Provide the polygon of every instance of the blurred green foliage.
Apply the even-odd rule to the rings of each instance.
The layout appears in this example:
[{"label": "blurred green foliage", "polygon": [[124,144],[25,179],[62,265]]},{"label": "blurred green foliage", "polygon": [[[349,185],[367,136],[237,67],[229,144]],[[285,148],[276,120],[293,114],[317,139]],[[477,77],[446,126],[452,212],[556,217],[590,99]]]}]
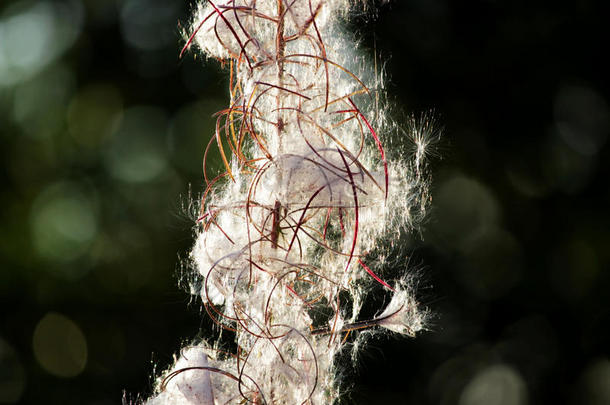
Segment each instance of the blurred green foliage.
[{"label": "blurred green foliage", "polygon": [[[603,405],[610,402],[609,322],[610,252],[608,136],[610,131],[609,64],[604,55],[610,47],[606,20],[610,10],[605,2],[522,2],[397,0],[380,5],[379,12],[358,17],[351,25],[363,38],[363,46],[386,61],[391,80],[388,90],[403,110],[419,114],[432,109],[445,130],[434,156],[433,210],[421,236],[404,242],[411,268],[422,268],[422,301],[438,315],[429,333],[412,341],[376,339],[355,370],[345,363],[355,388],[347,403],[502,405],[559,403]],[[202,190],[202,155],[216,123],[212,115],[227,103],[226,76],[214,61],[204,62],[192,53],[179,59],[183,27],[188,24],[190,2],[175,0],[10,0],[0,3],[0,224],[0,403],[120,404],[123,393],[149,392],[153,363],[165,368],[182,343],[212,329],[199,304],[178,287],[183,260],[192,241],[193,201]],[[221,167],[215,154],[210,160],[212,171]]]}]

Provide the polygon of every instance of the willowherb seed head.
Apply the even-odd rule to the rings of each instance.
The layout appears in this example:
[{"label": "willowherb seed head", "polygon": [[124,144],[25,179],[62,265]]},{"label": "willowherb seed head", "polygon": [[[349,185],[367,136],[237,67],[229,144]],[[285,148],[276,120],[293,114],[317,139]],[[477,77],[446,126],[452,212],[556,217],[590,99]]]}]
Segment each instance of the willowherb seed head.
[{"label": "willowherb seed head", "polygon": [[[416,153],[413,161],[388,160],[383,145],[389,127],[376,112],[377,98],[360,77],[374,77],[364,59],[356,54],[355,47],[339,24],[354,1],[342,0],[211,0],[198,5],[185,49],[194,44],[204,53],[230,66],[230,105],[217,116],[216,130],[209,147],[218,147],[227,171],[211,179],[205,172],[207,187],[202,197],[197,236],[190,256],[195,270],[203,280],[199,293],[210,316],[222,327],[234,333],[238,352],[227,354],[204,343],[184,349],[174,366],[162,376],[151,404],[191,403],[198,404],[252,403],[257,404],[331,404],[338,394],[334,359],[345,343],[345,334],[355,329],[379,327],[411,336],[424,327],[425,315],[418,307],[408,276],[401,279],[394,288],[373,271],[376,258],[368,255],[383,238],[396,238],[405,227],[413,227],[426,205],[426,179],[422,171],[427,139],[415,134]],[[393,295],[388,305],[375,319],[364,321],[358,319],[368,281],[380,284]]]}]

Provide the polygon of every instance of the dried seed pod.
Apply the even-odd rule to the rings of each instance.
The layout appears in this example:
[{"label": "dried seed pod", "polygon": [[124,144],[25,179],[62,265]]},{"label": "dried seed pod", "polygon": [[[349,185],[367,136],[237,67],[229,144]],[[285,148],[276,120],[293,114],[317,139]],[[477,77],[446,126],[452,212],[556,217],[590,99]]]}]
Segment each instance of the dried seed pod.
[{"label": "dried seed pod", "polygon": [[[381,133],[391,128],[378,109],[379,78],[358,54],[339,23],[353,2],[346,0],[210,0],[199,5],[185,49],[194,44],[209,57],[219,59],[230,66],[230,105],[218,114],[214,138],[227,172],[210,180],[202,199],[199,231],[191,255],[193,268],[204,279],[199,292],[209,315],[222,327],[234,333],[238,351],[230,356],[219,356],[216,349],[203,343],[185,351],[172,369],[167,372],[157,394],[149,403],[184,403],[329,404],[338,396],[333,357],[343,348],[347,331],[380,326],[395,332],[412,335],[423,327],[426,313],[419,310],[406,276],[393,288],[364,262],[376,260],[367,256],[381,238],[392,238],[412,225],[427,203],[421,146],[413,163],[386,159]],[[358,320],[367,282],[379,283],[394,294],[387,308],[371,321]],[[360,77],[365,75],[376,88],[371,91]]]}]

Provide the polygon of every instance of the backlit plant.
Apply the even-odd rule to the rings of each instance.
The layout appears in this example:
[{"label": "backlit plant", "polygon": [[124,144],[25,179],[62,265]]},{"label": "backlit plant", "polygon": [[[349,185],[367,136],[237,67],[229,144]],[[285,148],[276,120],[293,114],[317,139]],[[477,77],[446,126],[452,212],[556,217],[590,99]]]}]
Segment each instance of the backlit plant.
[{"label": "backlit plant", "polygon": [[[336,355],[348,346],[355,354],[361,342],[355,330],[390,331],[411,336],[424,327],[426,315],[413,296],[413,280],[407,273],[390,283],[382,277],[391,244],[416,225],[423,215],[428,199],[424,160],[427,137],[413,125],[409,138],[416,148],[410,157],[389,158],[383,147],[396,127],[386,116],[380,75],[356,51],[352,38],[341,30],[356,0],[210,0],[198,6],[184,50],[194,45],[209,57],[219,60],[230,72],[230,105],[216,115],[216,129],[206,151],[218,148],[225,170],[214,178],[205,173],[206,188],[202,195],[195,243],[190,257],[197,280],[190,285],[193,293],[200,296],[211,319],[234,337],[237,349],[229,353],[215,343],[201,342],[183,349],[175,364],[160,377],[150,404],[332,404],[342,392],[337,377]],[[372,319],[361,320],[360,311],[373,284],[384,287],[390,300]]]}]

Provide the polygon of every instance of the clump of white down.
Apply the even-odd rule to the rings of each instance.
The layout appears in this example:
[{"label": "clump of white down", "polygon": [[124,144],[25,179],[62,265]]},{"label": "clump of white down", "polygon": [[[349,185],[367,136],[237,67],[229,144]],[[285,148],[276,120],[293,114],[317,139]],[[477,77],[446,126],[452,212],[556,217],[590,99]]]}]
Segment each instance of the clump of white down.
[{"label": "clump of white down", "polygon": [[[425,203],[421,153],[415,162],[387,161],[387,167],[371,125],[375,124],[383,140],[383,120],[358,76],[378,80],[354,50],[355,46],[341,30],[339,22],[351,5],[349,0],[215,0],[200,4],[193,22],[194,43],[210,57],[233,61],[235,82],[231,105],[238,117],[230,125],[255,131],[259,141],[247,140],[248,167],[234,155],[231,161],[229,180],[209,192],[203,208],[203,224],[192,252],[192,260],[203,281],[198,292],[218,322],[235,331],[238,353],[223,356],[218,348],[203,343],[183,349],[174,366],[160,377],[156,395],[147,404],[239,404],[245,399],[256,404],[331,404],[338,394],[333,359],[344,343],[343,336],[350,324],[356,324],[364,295],[362,281],[376,282],[366,271],[375,267],[375,257],[366,257],[382,237],[391,238],[416,222]],[[419,310],[406,277],[396,283],[390,303],[370,324],[410,336],[424,327],[425,313]],[[335,314],[321,322],[316,316],[326,306]],[[350,303],[340,301],[339,293],[351,295]]]}]

